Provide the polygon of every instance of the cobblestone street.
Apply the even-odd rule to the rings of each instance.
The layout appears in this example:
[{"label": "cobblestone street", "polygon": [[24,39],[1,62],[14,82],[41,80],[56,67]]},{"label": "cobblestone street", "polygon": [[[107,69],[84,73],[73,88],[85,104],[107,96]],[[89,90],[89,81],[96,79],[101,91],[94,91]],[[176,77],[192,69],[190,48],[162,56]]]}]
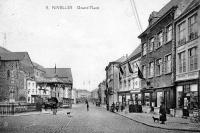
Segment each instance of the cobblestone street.
[{"label": "cobblestone street", "polygon": [[86,105],[81,104],[79,105],[74,105],[72,111],[71,109],[71,113],[72,117],[68,117],[66,111],[67,113],[68,109],[60,110],[58,111],[57,115],[52,115],[52,111],[50,114],[40,114],[19,116],[1,117],[1,123],[0,132],[3,133],[25,133],[29,132],[40,133],[129,133],[134,132],[134,133],[138,132],[139,133],[146,132],[150,133],[161,132],[165,133],[172,132],[179,132],[177,131],[173,131],[160,129],[158,128],[154,128],[137,123],[114,113],[109,112],[104,109],[105,108],[100,107],[96,107],[92,105],[90,105],[90,111],[86,112]]}]

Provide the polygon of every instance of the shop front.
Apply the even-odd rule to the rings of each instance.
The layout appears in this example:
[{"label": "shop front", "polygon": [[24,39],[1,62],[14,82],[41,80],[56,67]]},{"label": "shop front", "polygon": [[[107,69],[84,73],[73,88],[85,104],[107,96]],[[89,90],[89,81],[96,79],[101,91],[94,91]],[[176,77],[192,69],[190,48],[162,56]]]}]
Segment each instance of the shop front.
[{"label": "shop front", "polygon": [[128,107],[129,103],[130,103],[131,99],[130,91],[119,91],[118,94],[118,103],[117,103],[119,106],[123,108],[122,111],[124,108]]},{"label": "shop front", "polygon": [[195,110],[199,108],[199,99],[198,101],[199,96],[198,79],[194,79],[196,80],[193,80],[181,82],[176,83],[176,105],[177,113],[180,113],[177,115],[188,117],[190,113],[191,113]]},{"label": "shop front", "polygon": [[141,92],[142,92],[142,100],[143,110],[144,112],[148,112],[153,111],[158,113],[159,112],[159,108],[161,104],[161,102],[164,102],[165,104],[165,106],[167,113],[170,113],[170,108],[174,108],[173,103],[175,98],[174,98],[175,96],[173,91],[173,87],[171,85],[170,87],[160,88],[143,89]]}]

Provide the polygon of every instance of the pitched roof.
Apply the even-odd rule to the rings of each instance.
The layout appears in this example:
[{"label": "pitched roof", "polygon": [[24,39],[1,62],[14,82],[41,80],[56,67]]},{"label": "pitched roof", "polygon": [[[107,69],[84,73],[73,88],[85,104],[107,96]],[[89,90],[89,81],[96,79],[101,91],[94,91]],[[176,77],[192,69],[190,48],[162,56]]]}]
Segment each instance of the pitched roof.
[{"label": "pitched roof", "polygon": [[129,59],[141,53],[141,45],[137,46],[137,48],[128,56],[128,60]]},{"label": "pitched roof", "polygon": [[25,55],[20,53],[20,54],[13,52],[9,52],[11,53],[0,53],[1,60],[23,60],[24,56]]},{"label": "pitched roof", "polygon": [[53,68],[45,68],[46,73],[46,77],[48,78],[52,78],[56,76],[58,76],[58,78],[63,78],[61,79],[65,82],[69,82],[67,83],[71,82],[72,84],[73,80],[71,70],[71,68],[55,68],[57,69]]},{"label": "pitched roof", "polygon": [[123,62],[127,59],[126,56],[122,56],[122,57],[118,59],[115,61],[113,62],[119,62],[119,63]]},{"label": "pitched roof", "polygon": [[154,21],[153,19],[153,24],[152,24],[148,26],[144,32],[139,35],[139,39],[143,34],[144,33],[145,33],[147,29],[151,28],[154,23],[155,23],[160,20],[161,17],[165,14],[172,8],[176,6],[182,11],[182,13],[187,9],[188,5],[191,5],[189,4],[193,1],[191,0],[172,0],[168,2],[164,7],[159,10],[160,11],[156,13],[156,17]]},{"label": "pitched roof", "polygon": [[45,68],[37,63],[35,62],[33,62],[34,68],[41,70],[45,72]]},{"label": "pitched roof", "polygon": [[12,52],[8,50],[0,46],[0,53],[9,53]]}]

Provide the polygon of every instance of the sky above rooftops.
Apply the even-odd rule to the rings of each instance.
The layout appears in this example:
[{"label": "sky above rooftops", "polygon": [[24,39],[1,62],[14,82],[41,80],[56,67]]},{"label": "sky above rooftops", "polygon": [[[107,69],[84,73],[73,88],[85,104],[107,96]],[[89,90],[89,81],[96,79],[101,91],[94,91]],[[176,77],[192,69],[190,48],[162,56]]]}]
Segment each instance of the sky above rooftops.
[{"label": "sky above rooftops", "polygon": [[[54,68],[56,63],[56,67],[67,68],[71,68],[74,82],[74,87],[78,89],[84,89],[91,90],[97,88],[99,83],[105,79],[105,67],[112,61],[116,60],[122,56],[127,54],[131,54],[141,41],[137,38],[140,33],[138,29],[134,15],[131,7],[130,0],[27,0],[0,0],[0,17],[4,19],[0,19],[0,45],[14,52],[21,51],[27,51],[33,61],[45,67],[49,67]],[[135,0],[143,30],[148,26],[148,20],[149,16],[152,11],[158,11],[170,0]],[[52,6],[59,6],[57,5],[66,6],[73,6],[73,9],[51,9]],[[77,9],[77,6],[90,6],[99,7],[99,9]],[[4,35],[6,32],[6,38]]]}]

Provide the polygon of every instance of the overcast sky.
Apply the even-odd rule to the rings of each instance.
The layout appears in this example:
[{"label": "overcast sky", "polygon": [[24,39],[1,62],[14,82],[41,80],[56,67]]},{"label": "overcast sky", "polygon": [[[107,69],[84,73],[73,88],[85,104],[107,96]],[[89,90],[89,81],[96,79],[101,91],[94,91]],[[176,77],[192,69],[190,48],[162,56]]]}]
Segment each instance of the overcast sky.
[{"label": "overcast sky", "polygon": [[[129,54],[140,44],[140,40],[137,38],[140,33],[131,7],[130,0],[0,0],[0,45],[3,46],[12,51],[27,51],[31,58],[31,60],[45,67],[53,67],[55,66],[65,68],[71,68],[74,82],[74,87],[78,89],[86,89],[91,90],[97,88],[98,84],[105,79],[105,68],[109,62],[117,59],[124,55]],[[148,26],[148,20],[149,16],[152,11],[158,11],[170,0],[135,0],[136,5],[143,30]],[[52,9],[52,6],[72,6],[73,9]],[[77,6],[90,6],[97,7],[100,9],[77,9]],[[3,39],[6,32],[6,41]]]}]

